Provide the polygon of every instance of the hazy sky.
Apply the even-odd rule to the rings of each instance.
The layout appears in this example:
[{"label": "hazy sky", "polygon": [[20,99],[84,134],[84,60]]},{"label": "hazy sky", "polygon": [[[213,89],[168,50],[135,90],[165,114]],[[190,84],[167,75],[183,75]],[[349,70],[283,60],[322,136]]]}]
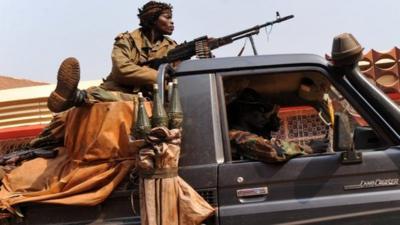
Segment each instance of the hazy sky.
[{"label": "hazy sky", "polygon": [[[389,0],[248,0],[173,0],[169,1],[174,7],[174,19],[176,30],[172,36],[178,43],[204,35],[218,37],[275,19],[275,11],[279,11],[282,17],[293,13],[296,18],[274,26],[268,38],[264,29],[254,38],[259,54],[297,53],[313,53],[321,55],[330,52],[332,37],[343,32],[351,32],[367,50],[373,48],[379,51],[385,51],[395,46],[400,46],[400,1]],[[0,0],[0,74],[40,81],[55,82],[57,69],[63,59],[70,56],[77,57],[81,61],[82,80],[100,79],[107,76],[111,67],[110,55],[114,38],[118,33],[138,28],[137,9],[148,1],[139,0]],[[236,56],[245,41],[238,42],[221,48],[213,52],[217,57]],[[251,47],[248,42],[245,55],[252,54]]]}]

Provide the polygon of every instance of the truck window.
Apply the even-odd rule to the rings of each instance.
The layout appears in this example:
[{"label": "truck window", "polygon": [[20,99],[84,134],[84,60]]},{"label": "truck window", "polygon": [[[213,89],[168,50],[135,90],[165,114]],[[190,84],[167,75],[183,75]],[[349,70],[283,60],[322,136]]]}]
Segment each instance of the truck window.
[{"label": "truck window", "polygon": [[[303,71],[299,72],[293,72],[269,74],[228,76],[223,78],[226,109],[230,134],[232,160],[248,159],[237,150],[232,131],[242,129],[270,141],[273,147],[275,140],[282,140],[294,146],[298,145],[304,147],[306,154],[300,155],[318,155],[335,151],[333,147],[333,126],[335,113],[340,113],[342,117],[346,117],[349,141],[356,127],[368,127],[367,123],[335,88],[325,76],[316,71]],[[264,118],[258,118],[257,114],[252,112],[257,110],[263,113]],[[254,93],[246,96],[246,92]]]}]

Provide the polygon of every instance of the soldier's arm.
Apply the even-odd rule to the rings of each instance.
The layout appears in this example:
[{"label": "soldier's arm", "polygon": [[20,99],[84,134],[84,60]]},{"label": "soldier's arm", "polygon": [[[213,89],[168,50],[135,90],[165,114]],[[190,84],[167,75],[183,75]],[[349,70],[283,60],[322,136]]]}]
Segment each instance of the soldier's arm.
[{"label": "soldier's arm", "polygon": [[230,131],[229,135],[231,140],[238,148],[238,152],[247,158],[254,160],[271,163],[272,162],[278,162],[287,161],[286,157],[277,146],[273,145],[270,141],[263,138],[263,137],[244,131],[240,131],[236,130],[234,131]]},{"label": "soldier's arm", "polygon": [[292,141],[288,141],[279,139],[274,139],[274,138],[270,140],[276,147],[282,149],[282,150],[287,157],[288,159],[299,155],[304,155],[312,153],[312,150],[310,146],[306,145],[302,145]]},{"label": "soldier's arm", "polygon": [[138,86],[152,84],[156,82],[157,76],[157,71],[153,69],[146,66],[138,66],[140,55],[134,46],[130,46],[132,45],[127,38],[121,38],[115,42],[112,53],[112,57],[113,69],[119,74],[115,78],[117,82],[125,86],[129,85],[133,85]]}]

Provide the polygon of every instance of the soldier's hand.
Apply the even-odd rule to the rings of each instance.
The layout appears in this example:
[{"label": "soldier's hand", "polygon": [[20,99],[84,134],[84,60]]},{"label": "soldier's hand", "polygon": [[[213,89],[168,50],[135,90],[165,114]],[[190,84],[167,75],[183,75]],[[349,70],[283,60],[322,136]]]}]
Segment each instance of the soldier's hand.
[{"label": "soldier's hand", "polygon": [[151,61],[148,65],[149,67],[154,69],[157,70],[158,70],[159,66],[162,64],[166,63],[167,62],[163,59],[158,58],[151,60]]},{"label": "soldier's hand", "polygon": [[173,69],[176,69],[178,67],[176,66],[180,66],[178,65],[182,62],[180,61],[176,61],[171,63],[170,64]]}]

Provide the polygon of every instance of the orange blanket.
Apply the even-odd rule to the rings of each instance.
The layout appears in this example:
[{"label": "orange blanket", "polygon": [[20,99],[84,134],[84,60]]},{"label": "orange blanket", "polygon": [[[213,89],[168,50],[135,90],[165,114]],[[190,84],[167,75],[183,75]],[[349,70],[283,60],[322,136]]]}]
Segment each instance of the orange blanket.
[{"label": "orange blanket", "polygon": [[39,158],[26,162],[6,175],[3,180],[3,185],[0,190],[0,208],[13,211],[12,206],[19,203],[30,202],[53,203],[71,205],[96,205],[105,200],[114,189],[129,172],[134,165],[135,152],[128,147],[130,130],[132,122],[133,108],[132,102],[110,102],[106,103],[98,103],[91,106],[76,108],[66,112],[62,116],[65,121],[65,147],[58,148],[59,154],[55,159],[45,159]]}]

